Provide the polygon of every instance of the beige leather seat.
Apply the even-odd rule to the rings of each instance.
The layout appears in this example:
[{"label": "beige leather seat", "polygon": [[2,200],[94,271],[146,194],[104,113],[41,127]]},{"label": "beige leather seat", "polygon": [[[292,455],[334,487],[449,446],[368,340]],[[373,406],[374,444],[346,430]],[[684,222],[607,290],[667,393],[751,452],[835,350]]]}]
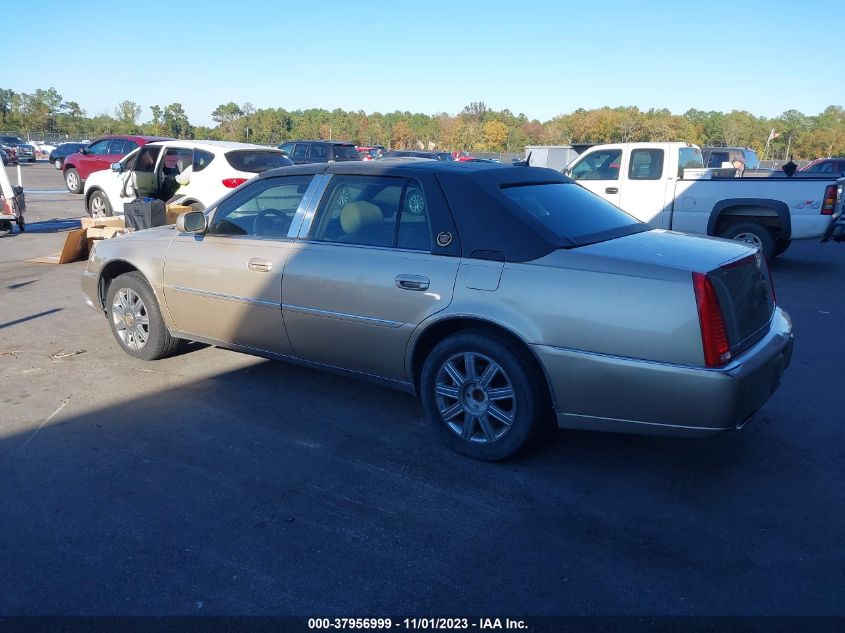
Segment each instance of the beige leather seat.
[{"label": "beige leather seat", "polygon": [[340,218],[341,227],[346,235],[353,235],[359,233],[365,228],[384,224],[384,219],[382,213],[379,207],[371,203],[363,201],[348,202],[341,211]]}]

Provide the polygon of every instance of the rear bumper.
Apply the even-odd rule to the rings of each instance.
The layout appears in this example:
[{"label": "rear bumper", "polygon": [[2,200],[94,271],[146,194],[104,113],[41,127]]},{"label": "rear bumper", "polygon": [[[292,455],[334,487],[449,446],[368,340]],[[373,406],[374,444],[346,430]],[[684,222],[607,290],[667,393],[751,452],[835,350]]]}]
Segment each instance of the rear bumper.
[{"label": "rear bumper", "polygon": [[841,215],[831,223],[821,241],[825,242],[831,239],[837,242],[845,241],[845,215]]},{"label": "rear bumper", "polygon": [[618,357],[546,346],[533,346],[550,379],[556,406],[558,427],[565,428],[657,435],[704,436],[741,427],[762,407],[778,387],[783,372],[790,363],[793,344],[792,326],[788,314],[776,307],[769,333],[760,341],[724,368],[708,369]]}]

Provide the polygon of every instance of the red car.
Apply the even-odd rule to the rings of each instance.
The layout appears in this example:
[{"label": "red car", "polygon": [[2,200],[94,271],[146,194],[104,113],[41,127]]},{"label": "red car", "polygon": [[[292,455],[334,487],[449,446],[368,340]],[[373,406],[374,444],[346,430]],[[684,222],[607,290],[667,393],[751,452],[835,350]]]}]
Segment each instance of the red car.
[{"label": "red car", "polygon": [[802,168],[798,171],[825,174],[840,174],[845,173],[845,157],[833,158],[817,159]]},{"label": "red car", "polygon": [[71,193],[82,194],[84,182],[92,172],[110,168],[111,164],[120,160],[127,154],[141,146],[154,141],[173,140],[165,137],[158,137],[127,135],[110,135],[98,139],[76,153],[70,155],[64,160],[63,173],[66,186]]}]

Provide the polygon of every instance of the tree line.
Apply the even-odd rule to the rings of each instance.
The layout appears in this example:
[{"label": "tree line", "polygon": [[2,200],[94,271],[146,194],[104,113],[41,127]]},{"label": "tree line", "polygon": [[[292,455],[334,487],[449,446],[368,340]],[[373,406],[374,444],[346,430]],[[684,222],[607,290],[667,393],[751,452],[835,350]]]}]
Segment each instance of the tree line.
[{"label": "tree line", "polygon": [[26,93],[0,88],[0,127],[26,135],[43,133],[89,138],[108,133],[158,135],[178,138],[244,141],[270,145],[301,138],[351,141],[359,145],[382,145],[394,148],[408,148],[521,153],[526,145],[650,141],[687,141],[702,145],[748,146],[762,155],[772,130],[776,132],[770,146],[770,157],[784,158],[787,152],[797,160],[845,154],[845,109],[833,104],[817,115],[807,115],[791,109],[774,118],[760,117],[745,111],[720,112],[691,109],[680,116],[662,108],[643,111],[634,106],[575,110],[543,122],[507,110],[493,110],[483,102],[469,103],[461,112],[429,114],[394,111],[389,113],[319,109],[289,110],[282,108],[255,108],[251,103],[222,103],[211,112],[214,127],[192,125],[180,103],[149,106],[150,118],[143,117],[144,109],[131,99],[119,103],[111,114],[107,112],[91,116],[75,101],[67,101],[53,88]]}]

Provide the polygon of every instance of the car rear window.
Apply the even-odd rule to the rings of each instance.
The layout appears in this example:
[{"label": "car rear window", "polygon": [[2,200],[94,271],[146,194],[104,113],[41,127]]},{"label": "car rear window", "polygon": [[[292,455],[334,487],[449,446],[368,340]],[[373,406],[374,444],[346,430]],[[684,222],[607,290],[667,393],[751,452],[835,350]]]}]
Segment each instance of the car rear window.
[{"label": "car rear window", "polygon": [[270,150],[234,150],[225,154],[227,161],[231,167],[239,171],[243,171],[253,173],[260,173],[267,170],[279,167],[289,166],[294,163],[280,151]]},{"label": "car rear window", "polygon": [[648,226],[596,195],[573,183],[548,183],[540,184],[503,186],[502,193],[514,203],[520,213],[540,223],[558,237],[576,247],[642,231],[648,230]]},{"label": "car rear window", "polygon": [[354,145],[335,145],[333,149],[334,157],[335,160],[362,160]]}]

